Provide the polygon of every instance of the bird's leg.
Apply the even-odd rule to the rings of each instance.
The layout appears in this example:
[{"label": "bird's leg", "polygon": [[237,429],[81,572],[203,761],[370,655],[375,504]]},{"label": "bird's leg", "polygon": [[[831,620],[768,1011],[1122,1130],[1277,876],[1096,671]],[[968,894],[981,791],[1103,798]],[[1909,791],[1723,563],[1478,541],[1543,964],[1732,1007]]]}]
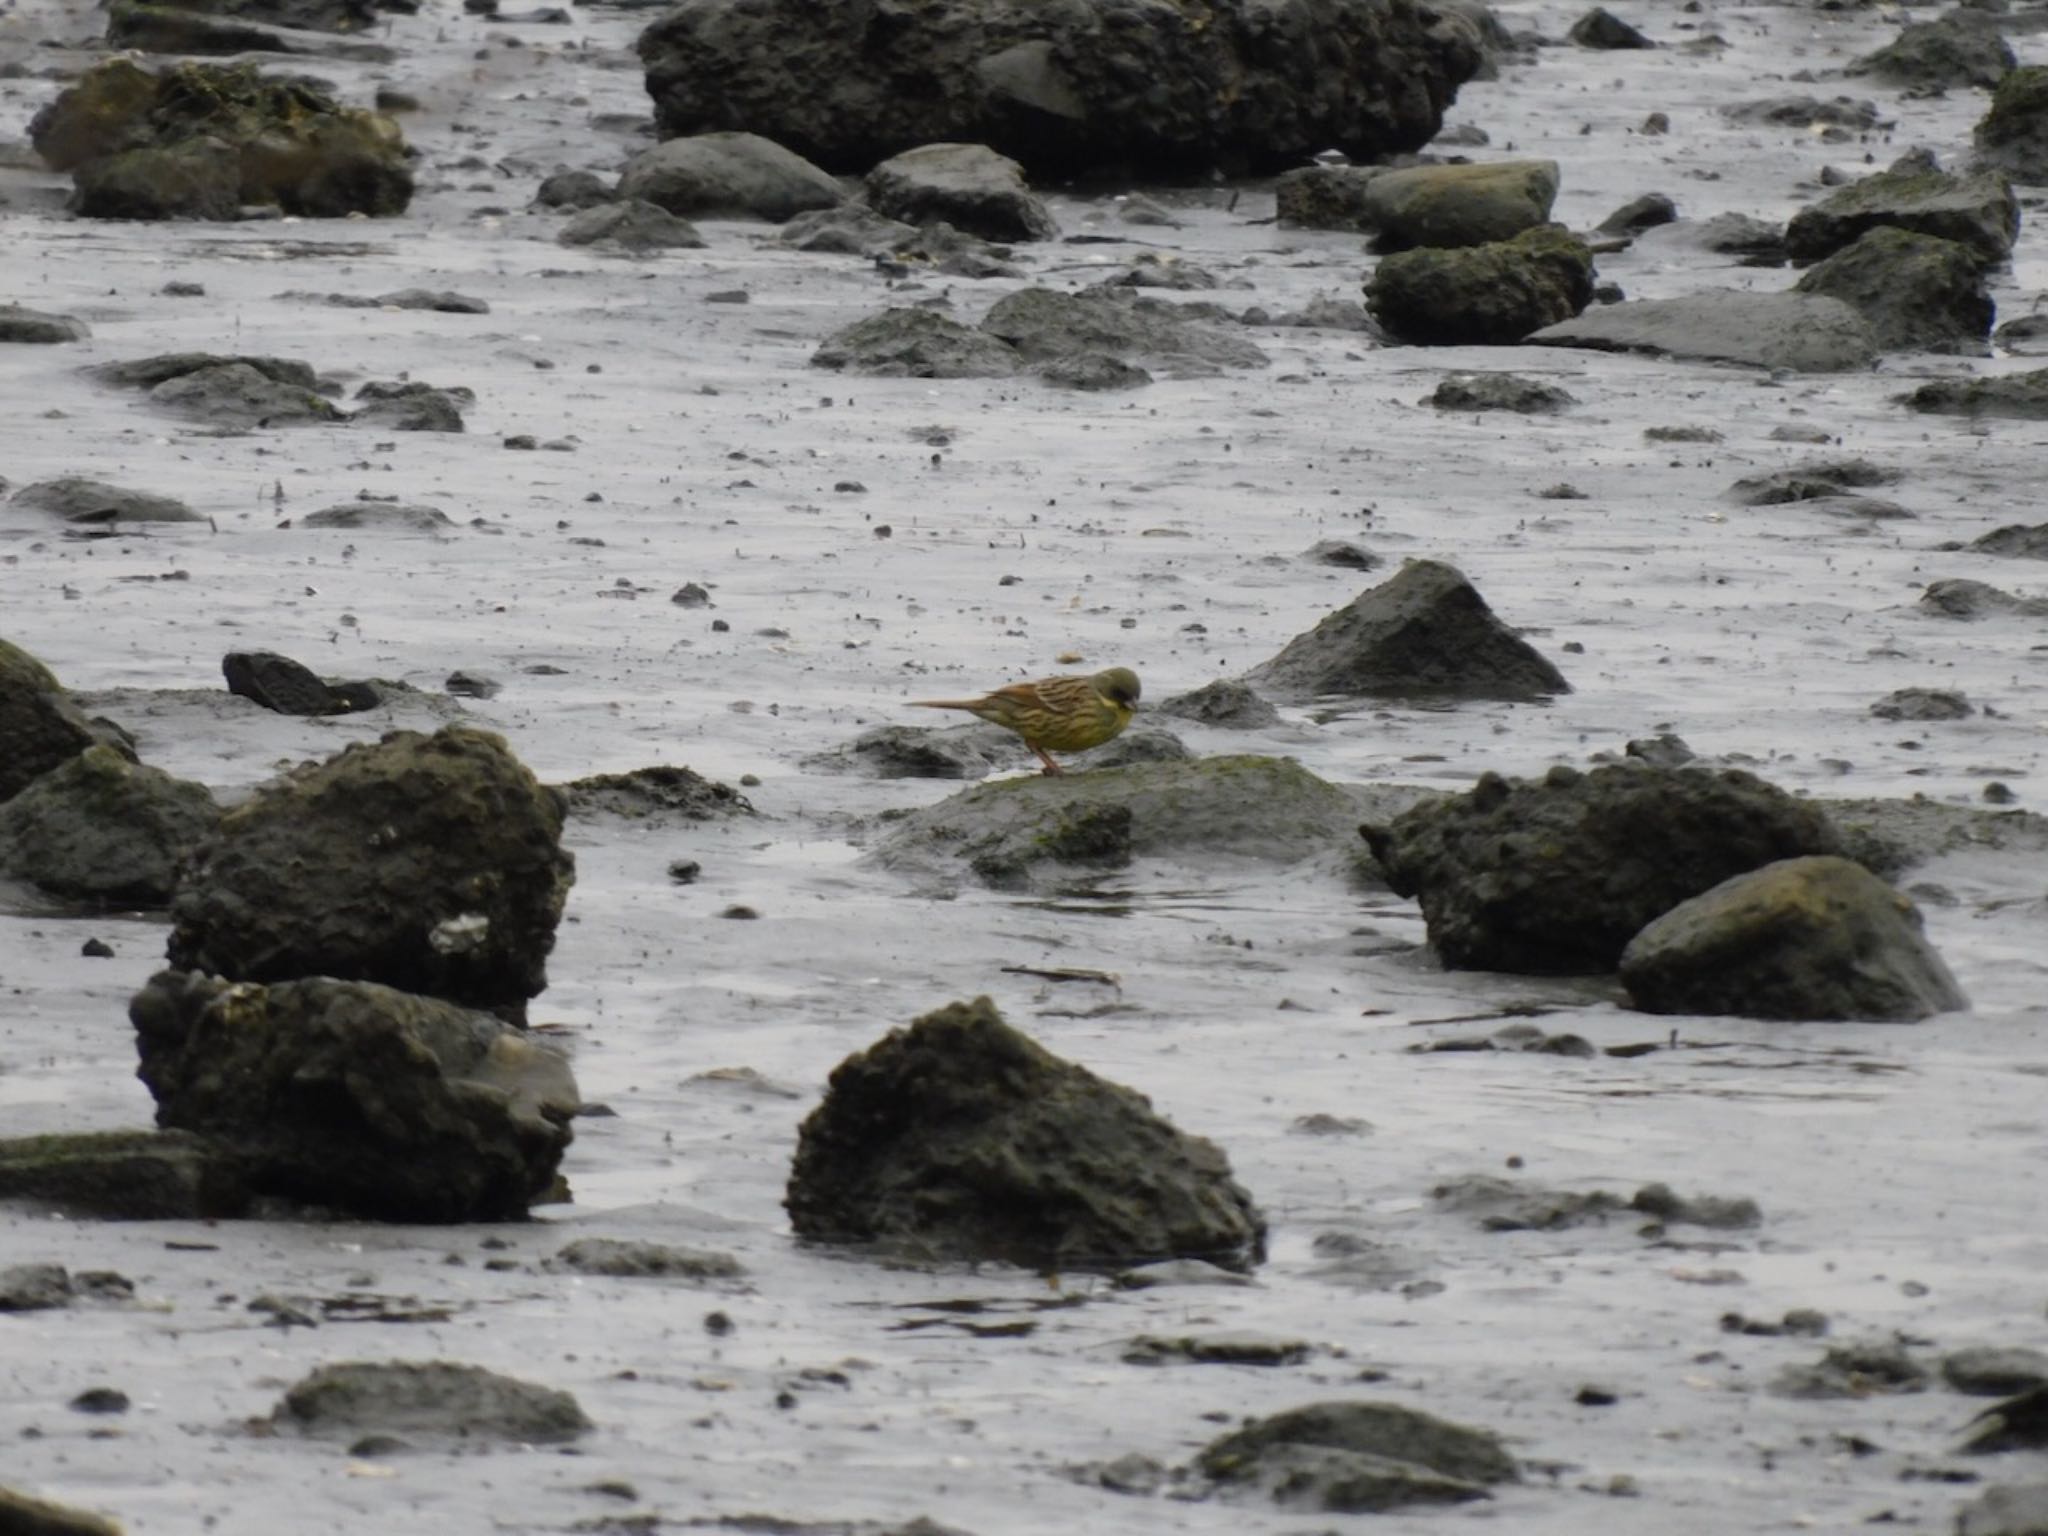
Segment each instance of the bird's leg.
[{"label": "bird's leg", "polygon": [[1063,770],[1055,760],[1041,747],[1032,748],[1044,765],[1042,772],[1042,776],[1059,776],[1063,774]]}]

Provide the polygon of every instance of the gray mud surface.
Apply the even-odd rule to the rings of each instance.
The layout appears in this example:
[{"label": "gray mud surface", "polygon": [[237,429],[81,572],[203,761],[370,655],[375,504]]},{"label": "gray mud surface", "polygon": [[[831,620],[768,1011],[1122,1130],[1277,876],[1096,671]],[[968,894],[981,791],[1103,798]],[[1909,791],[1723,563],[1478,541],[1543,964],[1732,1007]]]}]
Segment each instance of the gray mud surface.
[{"label": "gray mud surface", "polygon": [[[921,891],[865,855],[881,814],[931,805],[961,785],[811,772],[802,764],[879,724],[929,724],[904,701],[1123,663],[1158,700],[1246,670],[1379,578],[1299,558],[1320,539],[1455,563],[1573,685],[1549,705],[1291,707],[1252,732],[1172,722],[1194,752],[1290,754],[1323,780],[1462,790],[1484,770],[1533,775],[1664,731],[1798,793],[1977,806],[1993,780],[2036,809],[2048,784],[2047,631],[2019,613],[1957,621],[1916,605],[1937,578],[2048,596],[2048,566],[1958,547],[2001,525],[2041,522],[2042,422],[1910,415],[1894,398],[1923,382],[2022,370],[2027,359],[1888,355],[1874,371],[1801,376],[1591,351],[1377,348],[1358,331],[1251,327],[1273,365],[1094,396],[1020,380],[849,379],[807,366],[821,338],[888,305],[936,301],[970,324],[1020,281],[886,276],[862,258],[789,252],[762,225],[703,219],[703,249],[628,257],[554,243],[563,215],[523,210],[558,164],[606,172],[650,140],[632,39],[648,13],[577,6],[567,26],[491,23],[435,1],[374,29],[398,62],[295,58],[362,103],[382,84],[415,94],[421,195],[398,220],[135,226],[72,221],[24,128],[102,18],[73,0],[29,0],[0,13],[0,221],[0,299],[86,321],[86,341],[0,348],[11,484],[82,474],[181,499],[206,519],[71,539],[57,519],[0,502],[0,630],[136,736],[144,760],[236,800],[283,765],[452,716],[497,729],[546,783],[675,762],[742,789],[758,816],[571,819],[578,878],[533,1021],[571,1049],[588,1115],[563,1166],[575,1196],[522,1225],[436,1229],[309,1221],[120,1225],[0,1209],[0,1262],[125,1274],[135,1298],[0,1315],[0,1481],[162,1533],[671,1529],[759,1514],[796,1522],[932,1520],[977,1535],[1321,1532],[1365,1519],[1117,1494],[1065,1469],[1134,1453],[1178,1466],[1241,1417],[1344,1396],[1386,1399],[1500,1432],[1527,1474],[1485,1500],[1394,1520],[1542,1535],[1949,1529],[1970,1477],[2025,1472],[1951,1454],[1978,1403],[1948,1389],[1811,1400],[1767,1389],[1823,1341],[1724,1331],[1722,1317],[1824,1313],[1832,1343],[1908,1339],[1915,1354],[2047,1342],[2048,862],[2037,834],[1925,835],[1932,858],[1901,875],[1974,1009],[1911,1026],[1794,1026],[1630,1014],[1610,985],[1441,972],[1411,904],[1354,883],[1350,860],[1138,862],[1051,892]],[[1176,1126],[1219,1143],[1272,1225],[1254,1283],[1118,1289],[1100,1277],[891,1267],[796,1244],[780,1204],[796,1130],[834,1065],[920,1013],[982,992],[1047,1049],[1147,1095]],[[1838,72],[1894,35],[1898,16],[1773,4],[1618,5],[1663,48],[1614,54],[1563,45],[1574,6],[1513,0],[1505,21],[1559,42],[1464,90],[1448,121],[1564,167],[1557,216],[1582,231],[1641,192],[1668,192],[1687,221],[1740,212],[1780,222],[1818,195],[1824,167],[1859,173],[1921,143],[1960,166],[1985,92],[1919,98]],[[147,1123],[126,1001],[162,962],[166,925],[0,888],[0,1124],[10,1136]],[[1061,228],[1115,241],[1018,247],[1027,280],[1072,287],[1162,252],[1217,271],[1232,310],[1359,297],[1362,237],[1278,228],[1270,184],[1146,189],[1178,226],[1123,223],[1115,195],[1049,195]],[[571,1392],[596,1427],[572,1446],[351,1455],[343,1444],[252,1430],[315,1367],[357,1359],[454,1360]],[[475,391],[464,434],[309,427],[214,436],[87,376],[87,366],[193,349],[301,358],[347,383],[404,378]],[[1435,1187],[1477,1173],[1623,1202],[1644,1183],[1759,1205],[1758,1228],[1705,1231],[1620,1210],[1589,1224],[1498,1232],[1433,1200]],[[287,719],[224,692],[221,655],[255,648],[423,690],[361,714]],[[1732,482],[1849,454],[1897,468],[1901,519],[1732,501]],[[1634,298],[1795,281],[1689,245],[1681,222],[1598,262]],[[1497,368],[1561,386],[1581,403],[1555,416],[1441,412],[1421,403],[1445,376]],[[742,1277],[587,1275],[547,1261],[585,1238],[729,1253]],[[1850,92],[1896,127],[1843,139],[1726,117],[1741,101]],[[1132,1339],[1217,1334],[1304,1341],[1292,1364],[1128,1364]],[[442,533],[295,525],[363,492],[447,513]],[[2003,320],[2029,313],[2048,287],[2048,243],[2031,223],[1992,286]],[[1953,722],[1882,721],[1869,705],[1904,686],[1963,691],[1980,712]],[[1410,1051],[1526,1018],[1596,1049]],[[424,287],[485,299],[489,314],[363,308],[306,299]],[[66,1407],[95,1386],[133,1400],[117,1419]],[[491,699],[442,694],[457,669],[503,682]],[[1712,427],[1721,441],[1648,441],[1646,428]],[[515,433],[570,451],[505,451]]]}]

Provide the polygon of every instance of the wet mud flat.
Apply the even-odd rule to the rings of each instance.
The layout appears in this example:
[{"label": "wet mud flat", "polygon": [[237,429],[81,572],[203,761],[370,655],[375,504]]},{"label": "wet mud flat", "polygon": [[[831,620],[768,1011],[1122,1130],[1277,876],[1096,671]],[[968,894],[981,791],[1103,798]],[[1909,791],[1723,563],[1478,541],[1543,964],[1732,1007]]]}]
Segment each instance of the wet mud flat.
[{"label": "wet mud flat", "polygon": [[[634,257],[563,247],[531,192],[558,165],[604,172],[652,141],[631,13],[576,7],[566,25],[393,15],[369,34],[397,56],[300,60],[355,102],[403,89],[420,190],[396,219],[136,224],[68,218],[68,178],[9,155],[5,299],[87,324],[75,344],[0,347],[13,487],[84,474],[183,500],[198,518],[85,530],[0,504],[0,627],[157,766],[236,804],[282,767],[451,720],[496,731],[544,783],[679,763],[744,794],[752,814],[568,815],[576,878],[529,1024],[572,1064],[585,1107],[560,1168],[574,1196],[523,1221],[442,1226],[308,1219],[119,1223],[0,1208],[0,1267],[49,1304],[0,1312],[0,1480],[143,1530],[341,1530],[373,1519],[467,1530],[834,1529],[1301,1531],[1370,1521],[1217,1492],[1187,1468],[1242,1419],[1338,1398],[1389,1401],[1499,1434],[1520,1479],[1398,1521],[1660,1529],[1948,1527],[1987,1484],[2043,1481],[2040,1453],[1962,1454],[1980,1397],[1966,1351],[2048,1347],[2042,1296],[2043,852],[1978,815],[2040,809],[2041,626],[2021,610],[1957,619],[1922,600],[1942,580],[2047,596],[2037,563],[1968,547],[2000,526],[2035,523],[2039,421],[1909,413],[1895,398],[1927,383],[2024,372],[2029,359],[1889,352],[1875,368],[1815,375],[1548,347],[1390,347],[1357,330],[1245,327],[1272,361],[1098,395],[1036,380],[847,377],[810,366],[824,338],[886,306],[930,302],[969,324],[1024,285],[1081,286],[1140,262],[1203,266],[1225,285],[1194,297],[1279,315],[1358,294],[1374,262],[1357,234],[1280,226],[1272,182],[1042,191],[1061,231],[1107,242],[1018,244],[1019,278],[970,279],[782,248],[761,222],[701,219],[702,246]],[[1163,720],[1193,754],[1288,756],[1327,783],[1414,795],[1595,764],[1657,734],[1823,802],[1927,797],[1938,820],[1898,879],[1973,1007],[1909,1025],[1780,1023],[1633,1012],[1613,981],[1442,970],[1414,902],[1360,877],[1350,837],[1303,858],[1183,848],[1017,890],[876,857],[896,823],[964,786],[819,767],[871,727],[927,724],[903,703],[1060,671],[1130,664],[1154,701],[1248,670],[1412,556],[1454,563],[1572,686],[1546,703],[1293,703],[1251,730]],[[782,1204],[800,1129],[836,1065],[914,1017],[986,993],[1017,1029],[1221,1147],[1269,1226],[1250,1273],[1179,1265],[1132,1286],[1106,1274],[931,1263],[797,1242]],[[1642,192],[1669,194],[1683,219],[1597,261],[1633,300],[1795,280],[1688,244],[1687,224],[1734,212],[1780,222],[1821,197],[1824,168],[1860,173],[1921,144],[1961,162],[1986,92],[1921,96],[1832,73],[1895,35],[1900,17],[1774,5],[1621,13],[1666,46],[1609,53],[1566,45],[1575,10],[1500,6],[1506,25],[1554,40],[1461,89],[1447,121],[1487,133],[1457,154],[1558,160],[1557,218],[1582,231]],[[0,888],[0,1123],[9,1137],[148,1125],[129,1001],[166,962],[162,916],[79,910],[13,883]],[[195,425],[86,369],[196,349],[301,358],[347,385],[396,380],[469,391],[464,433]],[[279,1402],[319,1367],[360,1360],[472,1364],[573,1395],[589,1430],[381,1448],[372,1429],[306,1434]],[[292,718],[224,691],[222,655],[269,648],[336,678],[406,682],[357,712]],[[1735,483],[1852,457],[1880,466],[1894,516],[1816,498],[1745,505]],[[1423,402],[1448,376],[1512,371],[1575,397],[1553,414],[1445,411]],[[1888,125],[1842,134],[1733,120],[1723,108],[1771,96],[1868,97]],[[10,138],[91,53],[22,42],[27,72],[0,82]],[[730,1266],[592,1274],[562,1252],[598,1238],[728,1256]],[[2030,313],[2048,281],[2025,185],[2020,243],[1989,279],[2001,320]],[[415,528],[308,525],[363,493],[444,514]],[[1870,706],[1908,687],[1964,694],[1967,717],[1888,720]],[[488,313],[351,304],[412,288],[473,295]],[[1374,572],[1302,558],[1329,539],[1382,556]],[[77,7],[42,36],[90,39],[103,18]],[[1156,200],[1173,224],[1126,222],[1122,192]]]}]

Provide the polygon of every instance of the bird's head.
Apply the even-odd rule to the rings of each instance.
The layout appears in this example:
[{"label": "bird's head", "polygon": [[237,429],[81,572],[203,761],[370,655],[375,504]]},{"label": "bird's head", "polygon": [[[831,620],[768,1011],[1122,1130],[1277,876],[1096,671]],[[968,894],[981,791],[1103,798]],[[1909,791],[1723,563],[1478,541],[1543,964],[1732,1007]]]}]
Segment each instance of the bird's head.
[{"label": "bird's head", "polygon": [[1110,702],[1126,709],[1135,707],[1141,696],[1140,680],[1135,672],[1126,667],[1113,667],[1095,674],[1092,681],[1097,693]]}]

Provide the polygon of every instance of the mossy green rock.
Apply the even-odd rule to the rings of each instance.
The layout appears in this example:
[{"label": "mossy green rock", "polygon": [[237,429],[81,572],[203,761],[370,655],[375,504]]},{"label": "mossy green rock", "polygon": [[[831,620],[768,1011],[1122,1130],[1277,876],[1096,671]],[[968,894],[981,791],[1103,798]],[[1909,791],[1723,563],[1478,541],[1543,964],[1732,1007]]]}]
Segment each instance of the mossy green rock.
[{"label": "mossy green rock", "polygon": [[1795,286],[1797,292],[1835,297],[1857,309],[1870,324],[1879,346],[1886,350],[1917,350],[1984,354],[1996,308],[1985,288],[1982,266],[1971,249],[1957,242],[1888,225],[1870,229],[1854,242],[1806,271]]},{"label": "mossy green rock", "polygon": [[[381,114],[342,107],[318,85],[303,79],[266,77],[250,65],[179,64],[155,76],[124,57],[99,63],[38,114],[29,126],[32,142],[51,168],[75,174],[81,212],[109,217],[232,217],[238,205],[270,205],[296,217],[391,216],[405,211],[414,186],[397,122]],[[151,213],[147,179],[159,174],[170,182]],[[227,162],[218,146],[225,146],[235,168],[233,207],[223,193]]]},{"label": "mossy green rock", "polygon": [[130,1220],[198,1220],[236,1217],[244,1213],[253,1198],[242,1160],[224,1144],[184,1131],[126,1131],[0,1140],[0,1200],[20,1200],[51,1207],[67,1215]]},{"label": "mossy green rock", "polygon": [[59,896],[120,906],[164,906],[170,901],[179,861],[216,826],[222,813],[206,787],[131,761],[107,745],[94,745],[41,776],[0,808],[0,870]]},{"label": "mossy green rock", "polygon": [[2009,182],[1998,171],[1978,171],[1963,175],[1908,167],[1886,170],[1843,187],[1795,215],[1786,228],[1787,250],[1796,263],[1814,262],[1848,246],[1872,228],[1889,225],[1962,244],[1988,265],[2008,259],[2020,227],[2020,206]]},{"label": "mossy green rock", "polygon": [[1726,881],[1658,917],[1634,937],[1620,958],[1620,974],[1636,1006],[1650,1012],[1728,1015],[1777,1020],[1859,1020],[1910,1022],[1969,1005],[1946,966],[1924,937],[1920,914],[1909,900],[1857,863],[1841,857],[1807,857],[1776,862]]},{"label": "mossy green rock", "polygon": [[1593,259],[1588,246],[1560,226],[1544,225],[1507,240],[1461,249],[1421,248],[1383,257],[1366,286],[1366,305],[1373,315],[1397,339],[1420,345],[1504,345],[1517,343],[1533,332],[1576,316],[1593,298]]},{"label": "mossy green rock", "polygon": [[1264,1258],[1265,1223],[1218,1147],[1168,1125],[1141,1095],[1055,1056],[1005,1023],[987,997],[938,1009],[839,1064],[823,1101],[802,1126],[784,1201],[798,1235],[827,1242],[874,1242],[942,1261],[995,1261],[1058,1271],[1114,1269],[1172,1258],[1198,1258],[1241,1270]]},{"label": "mossy green rock", "polygon": [[0,638],[0,803],[10,800],[43,773],[62,764],[95,743],[91,725],[66,694],[56,677],[31,654]]},{"label": "mossy green rock", "polygon": [[1514,160],[1461,165],[1416,166],[1388,171],[1369,180],[1362,192],[1368,226],[1376,231],[1375,247],[1388,252],[1419,248],[1463,248],[1502,242],[1547,223],[1559,186],[1559,165],[1551,160]]},{"label": "mossy green rock", "polygon": [[562,849],[563,797],[538,783],[498,736],[452,726],[431,735],[398,731],[291,774],[232,811],[194,852],[178,885],[167,952],[171,965],[240,980],[268,982],[313,975],[366,980],[492,1010],[517,1023],[546,982],[546,961],[574,874],[573,857]]},{"label": "mossy green rock", "polygon": [[1124,867],[1140,856],[1191,861],[1232,856],[1289,865],[1347,843],[1358,810],[1351,796],[1288,759],[1244,755],[1134,764],[1122,768],[1000,780],[977,785],[931,807],[905,814],[889,824],[873,855],[884,866],[971,876],[999,889],[1026,889],[1042,883],[1070,881]]},{"label": "mossy green rock", "polygon": [[2000,81],[1987,114],[1975,128],[1974,137],[1979,165],[2036,185],[2048,180],[2048,66],[2033,65],[2014,70]]}]

